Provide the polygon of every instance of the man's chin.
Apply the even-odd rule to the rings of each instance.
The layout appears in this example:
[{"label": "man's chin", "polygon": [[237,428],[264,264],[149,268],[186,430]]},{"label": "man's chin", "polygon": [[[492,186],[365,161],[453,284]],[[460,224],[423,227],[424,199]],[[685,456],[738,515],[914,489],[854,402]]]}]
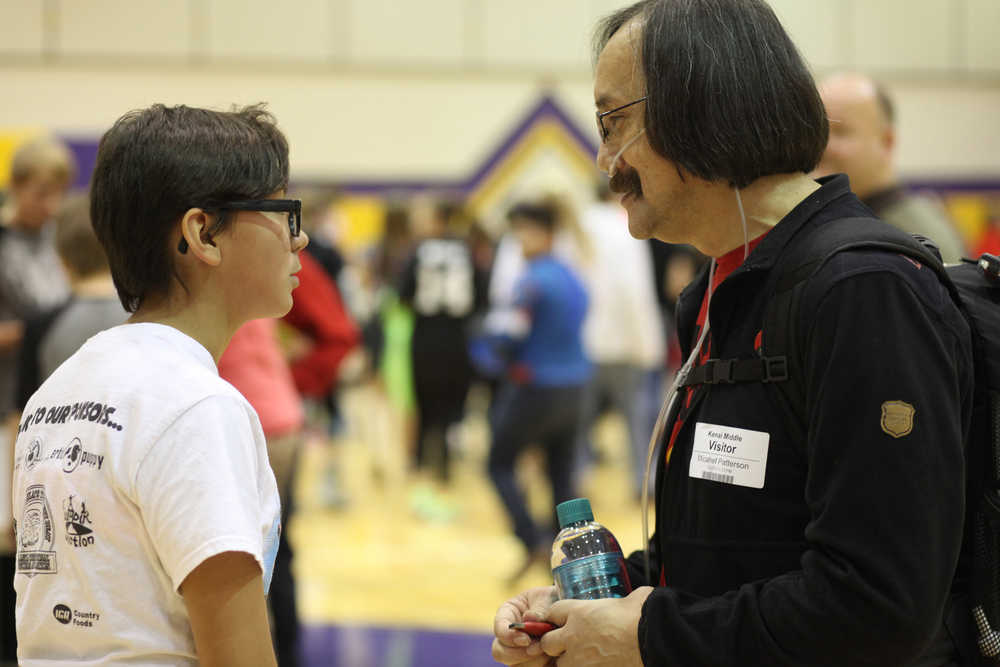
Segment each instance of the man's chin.
[{"label": "man's chin", "polygon": [[[647,219],[636,210],[634,206],[631,208],[626,207],[628,218],[628,229],[631,236],[639,240],[646,240],[652,237],[652,228]],[[635,204],[635,199],[630,203]]]}]

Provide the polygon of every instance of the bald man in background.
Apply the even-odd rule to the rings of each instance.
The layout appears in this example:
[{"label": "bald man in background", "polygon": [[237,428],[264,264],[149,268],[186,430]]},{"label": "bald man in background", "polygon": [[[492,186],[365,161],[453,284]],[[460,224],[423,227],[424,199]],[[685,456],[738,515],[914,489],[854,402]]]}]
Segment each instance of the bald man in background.
[{"label": "bald man in background", "polygon": [[903,231],[927,237],[939,247],[943,260],[949,263],[958,262],[967,252],[953,225],[943,210],[927,199],[910,195],[903,190],[894,171],[893,158],[896,145],[895,115],[892,102],[884,89],[869,77],[852,73],[840,73],[827,78],[818,86],[830,121],[830,133],[827,147],[813,175],[817,177],[837,173],[846,173],[850,180],[851,188],[878,217]]}]

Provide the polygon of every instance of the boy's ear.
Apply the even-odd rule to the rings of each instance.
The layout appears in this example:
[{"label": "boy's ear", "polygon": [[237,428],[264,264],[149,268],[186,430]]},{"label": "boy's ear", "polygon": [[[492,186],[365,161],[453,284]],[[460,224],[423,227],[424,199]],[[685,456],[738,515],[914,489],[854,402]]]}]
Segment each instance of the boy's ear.
[{"label": "boy's ear", "polygon": [[181,238],[178,245],[179,251],[183,254],[191,254],[199,260],[211,266],[216,266],[221,263],[221,253],[209,234],[209,230],[216,221],[216,217],[198,208],[190,208],[183,216],[181,222]]}]

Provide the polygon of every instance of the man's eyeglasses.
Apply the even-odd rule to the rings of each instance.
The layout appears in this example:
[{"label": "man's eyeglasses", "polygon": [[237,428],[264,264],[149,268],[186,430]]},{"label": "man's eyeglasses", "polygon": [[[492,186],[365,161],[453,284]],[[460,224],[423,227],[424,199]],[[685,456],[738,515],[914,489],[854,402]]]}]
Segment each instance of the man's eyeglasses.
[{"label": "man's eyeglasses", "polygon": [[647,100],[647,96],[642,97],[605,112],[598,112],[596,115],[600,137],[602,142],[607,142],[610,132],[605,126],[604,122],[604,118],[614,113],[639,103]]},{"label": "man's eyeglasses", "polygon": [[[263,199],[259,200],[247,200],[227,202],[221,205],[200,207],[204,210],[212,212],[217,211],[221,212],[228,211],[245,211],[266,212],[287,213],[287,222],[291,239],[295,239],[300,235],[301,227],[301,201],[290,199]],[[178,246],[178,252],[186,253],[188,245],[183,236]]]}]

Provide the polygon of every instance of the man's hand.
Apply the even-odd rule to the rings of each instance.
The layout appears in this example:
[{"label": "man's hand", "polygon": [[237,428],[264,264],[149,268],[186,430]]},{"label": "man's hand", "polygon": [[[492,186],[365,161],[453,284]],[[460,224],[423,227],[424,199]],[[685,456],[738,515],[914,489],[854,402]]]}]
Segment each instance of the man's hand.
[{"label": "man's hand", "polygon": [[494,631],[495,637],[492,649],[492,656],[496,661],[506,665],[518,665],[524,667],[542,667],[555,663],[543,653],[538,640],[521,631],[510,629],[509,625],[516,622],[544,620],[549,608],[557,599],[557,594],[554,586],[531,589],[506,602],[498,609],[494,623]]},{"label": "man's hand", "polygon": [[643,667],[638,642],[638,625],[643,604],[654,588],[641,586],[625,598],[594,600],[566,600],[555,602],[544,619],[561,627],[544,635],[541,640],[541,649],[549,656],[558,657],[558,667],[625,667],[630,666]]}]

